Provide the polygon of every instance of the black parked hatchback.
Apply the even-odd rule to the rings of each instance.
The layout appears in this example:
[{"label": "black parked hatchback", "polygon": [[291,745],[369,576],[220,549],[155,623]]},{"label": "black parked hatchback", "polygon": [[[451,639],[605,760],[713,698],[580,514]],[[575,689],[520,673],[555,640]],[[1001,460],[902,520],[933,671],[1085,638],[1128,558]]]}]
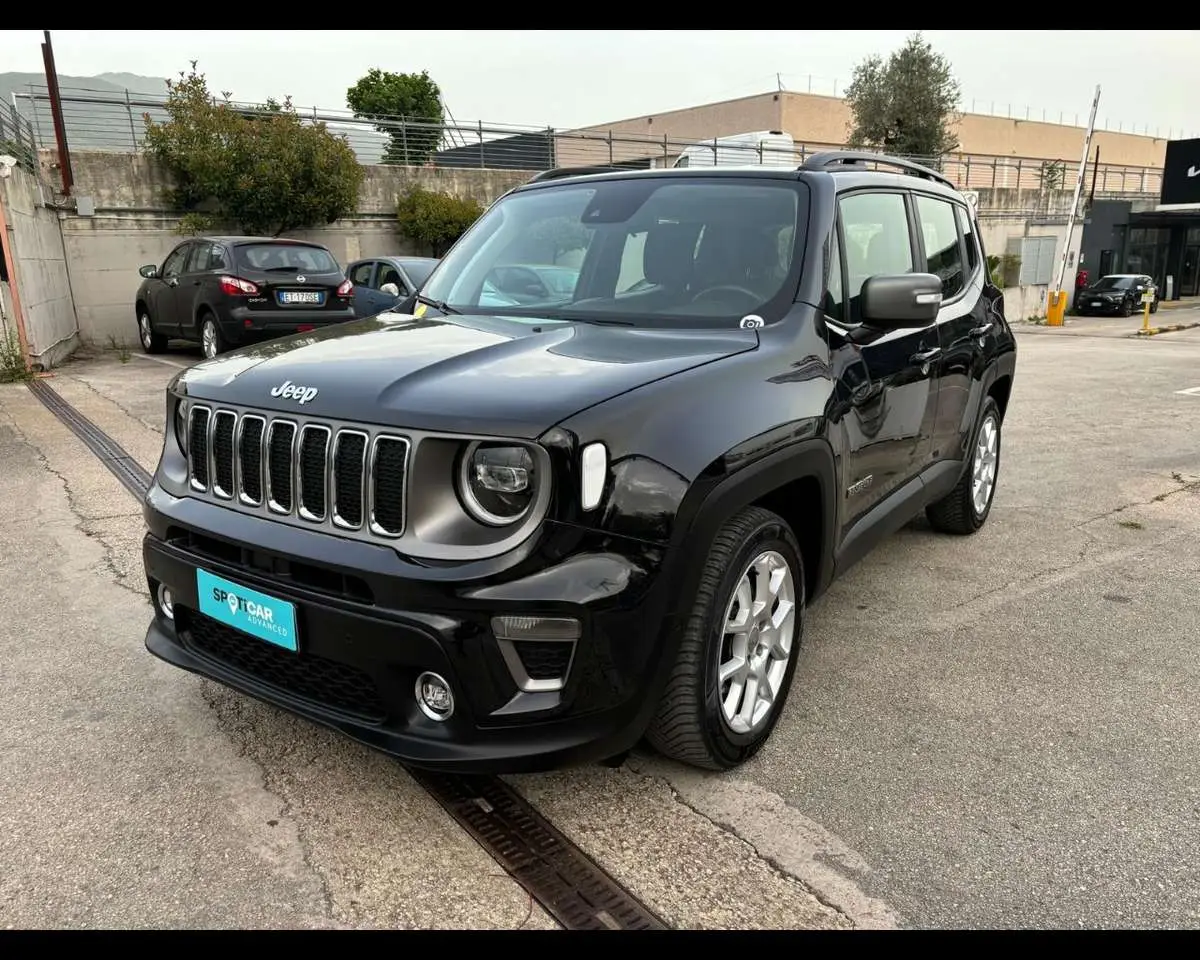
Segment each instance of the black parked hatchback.
[{"label": "black parked hatchback", "polygon": [[143,265],[138,272],[145,278],[138,291],[135,306],[141,347],[150,354],[164,351],[170,338],[200,342],[206,358],[213,358],[230,347],[312,329],[354,319],[353,287],[331,253],[321,245],[288,239],[245,237],[205,237],[186,240],[170,252],[161,266]]}]

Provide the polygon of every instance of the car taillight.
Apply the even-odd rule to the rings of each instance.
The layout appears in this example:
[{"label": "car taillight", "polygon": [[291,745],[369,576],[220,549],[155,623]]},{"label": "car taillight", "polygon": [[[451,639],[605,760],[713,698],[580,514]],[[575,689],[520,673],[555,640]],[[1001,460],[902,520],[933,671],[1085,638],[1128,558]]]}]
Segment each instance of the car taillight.
[{"label": "car taillight", "polygon": [[226,294],[235,296],[244,295],[254,295],[259,293],[259,288],[253,283],[243,279],[231,276],[221,276],[220,283],[222,292]]},{"label": "car taillight", "polygon": [[352,282],[348,279],[346,279],[338,286],[336,293],[338,297],[348,297],[352,294],[353,288]]}]

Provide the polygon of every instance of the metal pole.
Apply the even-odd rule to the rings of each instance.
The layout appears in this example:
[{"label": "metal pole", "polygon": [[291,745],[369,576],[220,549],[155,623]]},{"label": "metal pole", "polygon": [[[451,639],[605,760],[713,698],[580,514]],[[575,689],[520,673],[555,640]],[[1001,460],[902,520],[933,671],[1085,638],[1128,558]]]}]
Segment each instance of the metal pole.
[{"label": "metal pole", "polygon": [[1089,211],[1093,204],[1096,186],[1096,179],[1099,166],[1100,148],[1100,144],[1097,144],[1093,164],[1093,173],[1088,204]]},{"label": "metal pole", "polygon": [[1057,283],[1052,294],[1056,308],[1048,318],[1049,325],[1062,325],[1062,317],[1065,310],[1065,294],[1063,286],[1068,259],[1068,254],[1076,218],[1076,213],[1082,190],[1084,173],[1094,131],[1096,115],[1102,87],[1097,84],[1095,92],[1078,172],[1074,188],[1072,204],[1068,215],[1067,230],[1057,278]]},{"label": "metal pole", "polygon": [[137,151],[138,144],[128,88],[125,88],[125,99],[131,132],[132,144],[134,151]]},{"label": "metal pole", "polygon": [[43,56],[55,130],[64,195],[70,196],[73,183],[73,175],[66,135],[61,103],[61,99],[49,31],[44,31],[45,41],[42,45]]}]

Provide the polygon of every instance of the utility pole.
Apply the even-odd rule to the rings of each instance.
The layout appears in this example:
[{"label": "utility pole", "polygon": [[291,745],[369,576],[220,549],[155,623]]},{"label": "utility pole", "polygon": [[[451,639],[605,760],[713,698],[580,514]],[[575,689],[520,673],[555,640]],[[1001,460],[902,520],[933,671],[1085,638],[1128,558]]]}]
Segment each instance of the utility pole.
[{"label": "utility pole", "polygon": [[1050,291],[1047,318],[1047,324],[1051,326],[1062,326],[1066,307],[1066,293],[1063,286],[1077,210],[1081,196],[1085,171],[1095,126],[1095,120],[1102,87],[1097,84],[1074,188],[1072,204],[1069,212],[1066,236],[1058,272],[1056,286]]}]

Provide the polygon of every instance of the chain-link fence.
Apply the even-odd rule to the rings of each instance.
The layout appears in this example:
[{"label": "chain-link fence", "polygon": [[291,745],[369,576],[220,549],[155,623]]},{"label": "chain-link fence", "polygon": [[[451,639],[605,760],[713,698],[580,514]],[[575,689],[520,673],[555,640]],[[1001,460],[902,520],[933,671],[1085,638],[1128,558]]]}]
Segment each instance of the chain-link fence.
[{"label": "chain-link fence", "polygon": [[[297,107],[297,113],[308,122],[324,123],[331,132],[345,137],[362,164],[390,163],[429,167],[539,171],[557,167],[595,166],[633,168],[746,164],[794,167],[816,152],[843,148],[837,144],[764,142],[740,146],[727,139],[692,141],[619,132],[576,131],[474,122],[433,124],[399,117],[362,119],[345,110]],[[70,88],[60,91],[68,147],[74,152],[91,150],[133,152],[144,145],[145,115],[163,122],[165,96]],[[954,154],[939,158],[911,158],[936,168],[962,190],[1068,191],[1073,188],[1078,161],[966,154]],[[1094,188],[1098,194],[1159,194],[1161,186],[1161,168],[1088,163],[1084,180],[1085,192]],[[53,121],[46,87],[33,86],[14,96],[16,129],[26,131],[24,140],[46,148],[55,146]],[[251,116],[263,108],[235,102],[233,107]]]}]

